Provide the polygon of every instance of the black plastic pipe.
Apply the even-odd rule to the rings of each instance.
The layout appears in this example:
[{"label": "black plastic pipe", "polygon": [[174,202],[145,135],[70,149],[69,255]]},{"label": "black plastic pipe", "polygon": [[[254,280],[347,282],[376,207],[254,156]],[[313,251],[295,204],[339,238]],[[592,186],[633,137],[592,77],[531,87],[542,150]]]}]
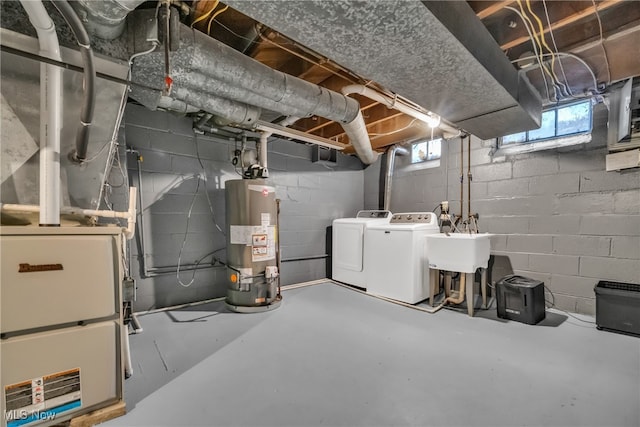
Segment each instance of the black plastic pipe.
[{"label": "black plastic pipe", "polygon": [[90,43],[90,38],[81,20],[75,11],[66,0],[52,0],[53,4],[63,17],[71,29],[77,40],[82,58],[84,71],[83,78],[83,102],[81,110],[80,126],[78,128],[76,135],[76,151],[72,155],[72,160],[79,162],[86,160],[88,146],[90,133],[90,127],[92,123],[95,108],[96,88],[95,82],[96,75],[93,52]]}]

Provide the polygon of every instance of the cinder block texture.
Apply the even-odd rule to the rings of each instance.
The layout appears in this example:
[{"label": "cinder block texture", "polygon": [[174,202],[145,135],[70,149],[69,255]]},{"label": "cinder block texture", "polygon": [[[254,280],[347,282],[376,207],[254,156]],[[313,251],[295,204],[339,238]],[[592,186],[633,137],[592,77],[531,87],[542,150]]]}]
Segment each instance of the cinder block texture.
[{"label": "cinder block texture", "polygon": [[557,235],[553,237],[553,252],[562,255],[579,255],[602,256],[609,256],[611,247],[611,237],[582,236],[566,235]]},{"label": "cinder block texture", "polygon": [[529,257],[529,268],[534,271],[554,273],[569,275],[578,275],[579,271],[579,257],[574,256],[539,254],[531,254]]},{"label": "cinder block texture", "polygon": [[564,174],[552,175],[534,176],[530,178],[529,190],[530,194],[569,194],[579,192],[580,175],[576,173],[570,174],[566,173]]},{"label": "cinder block texture", "polygon": [[622,259],[607,257],[585,257],[580,257],[580,275],[586,277],[598,278],[599,279],[625,282],[638,283],[640,276],[640,262],[632,259]]},{"label": "cinder block texture", "polygon": [[552,236],[523,234],[521,235],[517,234],[513,234],[507,236],[507,247],[508,251],[517,252],[548,254],[552,252],[553,242]]},{"label": "cinder block texture", "polygon": [[559,168],[557,156],[544,153],[537,156],[519,160],[515,160],[513,163],[513,176],[518,177],[533,176],[555,174],[558,172]]},{"label": "cinder block texture", "polygon": [[615,236],[611,238],[612,242],[611,251],[611,255],[616,258],[635,259],[637,260],[640,259],[640,237],[620,236]]},{"label": "cinder block texture", "polygon": [[614,213],[619,214],[640,215],[640,189],[636,188],[628,191],[623,191],[614,193]]}]

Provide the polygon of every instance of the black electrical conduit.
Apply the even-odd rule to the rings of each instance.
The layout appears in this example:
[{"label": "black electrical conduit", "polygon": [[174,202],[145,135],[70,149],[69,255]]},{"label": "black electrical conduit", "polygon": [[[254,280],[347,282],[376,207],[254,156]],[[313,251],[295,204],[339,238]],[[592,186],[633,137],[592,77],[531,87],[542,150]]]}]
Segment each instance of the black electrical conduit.
[{"label": "black electrical conduit", "polygon": [[95,108],[96,88],[95,82],[96,75],[93,52],[90,43],[90,38],[82,22],[75,11],[66,0],[52,0],[53,4],[63,17],[71,29],[78,43],[84,67],[83,82],[83,102],[81,110],[80,126],[78,128],[76,135],[76,151],[72,155],[72,160],[79,162],[86,160],[88,146],[90,133],[90,127],[92,123]]},{"label": "black electrical conduit", "polygon": [[[55,60],[36,54],[3,45],[0,45],[0,52],[5,52],[14,55],[33,60],[46,64],[54,65],[64,69],[78,72],[82,72],[83,68],[64,62]],[[111,82],[156,91],[160,91],[163,90],[156,87],[130,81],[126,79],[116,77],[100,72],[96,72],[96,76]]]}]

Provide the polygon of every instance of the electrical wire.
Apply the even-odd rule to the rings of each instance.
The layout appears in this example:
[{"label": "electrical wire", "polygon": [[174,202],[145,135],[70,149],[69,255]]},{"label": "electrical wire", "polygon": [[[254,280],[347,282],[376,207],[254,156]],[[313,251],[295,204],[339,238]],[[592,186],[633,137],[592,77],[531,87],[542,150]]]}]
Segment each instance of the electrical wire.
[{"label": "electrical wire", "polygon": [[595,0],[591,0],[594,8],[594,12],[598,21],[599,29],[600,45],[602,49],[607,69],[608,76],[608,80],[607,85],[611,85],[611,75],[610,66],[609,62],[608,57],[604,43],[603,33],[603,29],[601,20],[597,5],[596,6]]},{"label": "electrical wire", "polygon": [[555,296],[551,290],[545,285],[543,285],[545,290],[551,295],[552,301],[550,302],[545,299],[545,302],[550,306],[546,308],[552,308],[563,312],[569,316],[579,321],[590,324],[596,324],[596,322],[585,320],[578,317],[574,315],[566,310],[559,308],[555,306]]},{"label": "electrical wire", "polygon": [[[546,0],[541,0],[544,8],[545,14],[547,20],[549,31],[550,36],[553,44],[556,55],[559,51],[555,39],[546,3]],[[566,84],[566,88],[570,96],[574,96],[571,89],[568,79],[565,73],[564,67],[560,58],[558,58],[558,61],[562,75]],[[554,55],[554,59],[557,57]]]},{"label": "electrical wire", "polygon": [[[582,64],[587,70],[590,74],[592,78],[594,86],[594,91],[597,93],[601,93],[598,89],[597,82],[594,71],[592,69],[583,59],[576,55],[571,53],[563,52],[558,52],[553,55],[564,56],[572,58],[576,60]],[[513,63],[525,60],[532,59],[536,59],[536,56],[530,56],[528,57],[521,58],[514,60],[510,61]],[[548,53],[542,56],[550,56]]]},{"label": "electrical wire", "polygon": [[[546,41],[544,28],[543,24],[541,20],[533,10],[532,11],[530,0],[526,0],[527,7],[530,14],[535,19],[537,24],[540,31],[539,36],[539,40],[549,53],[554,54],[554,52],[549,46]],[[556,84],[564,94],[568,96],[568,93],[564,84],[557,75],[555,71],[555,56],[556,55],[552,56],[551,69],[552,78]],[[543,54],[542,47],[540,53]]]},{"label": "electrical wire", "polygon": [[201,21],[207,19],[212,12],[213,12],[218,5],[219,4],[219,0],[214,0],[213,5],[209,11],[199,17],[191,23],[190,28],[193,28],[195,24],[196,24]]},{"label": "electrical wire", "polygon": [[195,279],[195,273],[187,284],[183,283],[180,277],[180,271],[182,254],[186,243],[188,234],[189,226],[190,221],[192,212],[199,189],[200,183],[200,175],[198,178],[195,192],[193,194],[192,200],[188,211],[185,231],[184,238],[182,242],[178,258],[176,273],[176,277],[179,284],[185,288],[190,286],[194,283]]},{"label": "electrical wire", "polygon": [[[543,54],[542,49],[543,49],[542,44],[538,38],[534,27],[533,23],[524,10],[521,0],[517,0],[517,3],[520,9],[520,14],[523,19],[523,21],[528,30],[534,49],[535,54],[539,56],[540,60],[541,70],[544,76],[545,73],[550,77],[553,83],[553,76],[547,67],[541,62],[542,54]],[[555,101],[557,98],[555,91],[555,84],[554,87],[554,96],[553,100]]]},{"label": "electrical wire", "polygon": [[[203,260],[210,256],[214,255],[218,252],[226,250],[226,247],[223,247],[208,253],[204,255],[193,264],[194,268],[192,270],[192,276],[189,285],[195,281],[195,275],[197,271],[198,267]],[[216,262],[222,265],[222,266],[226,266],[226,263],[214,256],[212,259],[211,264],[212,267],[215,266]]]},{"label": "electrical wire", "polygon": [[552,99],[549,90],[548,84],[545,76],[544,67],[540,58],[538,54],[537,45],[533,36],[531,30],[528,25],[524,15],[514,8],[509,6],[505,6],[504,8],[512,11],[518,15],[521,19],[530,38],[534,52],[536,60],[537,60],[541,70],[541,73],[547,96],[548,99]]},{"label": "electrical wire", "polygon": [[211,17],[208,23],[207,30],[207,34],[210,35],[212,23],[214,22],[215,18],[227,10],[230,7],[227,5],[225,5],[225,7],[214,13]]},{"label": "electrical wire", "polygon": [[237,33],[231,29],[219,20],[216,19],[215,22],[221,27],[227,31],[231,34],[240,39],[247,41],[252,42],[252,43],[256,41],[255,39],[246,37]]},{"label": "electrical wire", "polygon": [[213,220],[214,224],[218,231],[226,237],[226,234],[221,228],[218,224],[214,211],[213,205],[210,198],[208,193],[207,178],[207,173],[203,163],[201,159],[199,151],[198,136],[199,135],[195,134],[195,144],[197,159],[202,169],[203,174],[202,175],[204,179],[204,184],[205,194]]}]

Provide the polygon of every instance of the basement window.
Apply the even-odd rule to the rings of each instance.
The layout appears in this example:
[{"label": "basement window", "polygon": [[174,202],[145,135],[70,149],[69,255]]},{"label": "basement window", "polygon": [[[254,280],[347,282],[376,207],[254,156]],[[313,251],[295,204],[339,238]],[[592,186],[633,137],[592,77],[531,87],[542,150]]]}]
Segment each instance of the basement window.
[{"label": "basement window", "polygon": [[426,162],[432,160],[436,160],[441,158],[441,147],[442,139],[435,139],[413,143],[411,149],[411,164]]},{"label": "basement window", "polygon": [[537,151],[584,143],[591,141],[592,121],[592,100],[587,100],[543,110],[540,128],[524,132],[504,136],[498,139],[498,151],[494,154],[516,154],[522,152]]}]

